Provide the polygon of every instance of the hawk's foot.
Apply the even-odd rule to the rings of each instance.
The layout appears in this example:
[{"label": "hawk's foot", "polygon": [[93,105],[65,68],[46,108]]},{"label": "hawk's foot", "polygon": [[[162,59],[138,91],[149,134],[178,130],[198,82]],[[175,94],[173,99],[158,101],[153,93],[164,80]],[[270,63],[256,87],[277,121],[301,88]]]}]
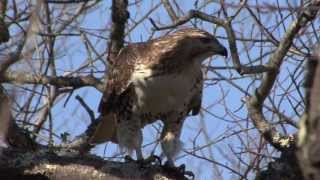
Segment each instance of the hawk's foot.
[{"label": "hawk's foot", "polygon": [[155,163],[157,165],[161,165],[162,162],[160,157],[155,155],[152,155],[147,158],[142,160],[143,161],[142,164],[150,164]]},{"label": "hawk's foot", "polygon": [[194,176],[193,172],[189,171],[186,171],[186,167],[185,164],[183,164],[178,167],[174,166],[170,161],[166,161],[166,162],[163,167],[168,170],[175,172],[179,174],[183,174],[182,175],[190,177],[192,179],[194,179],[195,175]]},{"label": "hawk's foot", "polygon": [[153,163],[158,164],[156,165],[161,165],[161,158],[155,155],[152,155],[145,159],[141,159],[135,160],[131,157],[127,155],[124,159],[125,159],[125,162],[129,163],[133,162],[138,164],[142,167],[144,167],[152,164]]},{"label": "hawk's foot", "polygon": [[127,155],[124,157],[125,162],[127,163],[136,162],[136,160],[134,160],[131,156]]}]

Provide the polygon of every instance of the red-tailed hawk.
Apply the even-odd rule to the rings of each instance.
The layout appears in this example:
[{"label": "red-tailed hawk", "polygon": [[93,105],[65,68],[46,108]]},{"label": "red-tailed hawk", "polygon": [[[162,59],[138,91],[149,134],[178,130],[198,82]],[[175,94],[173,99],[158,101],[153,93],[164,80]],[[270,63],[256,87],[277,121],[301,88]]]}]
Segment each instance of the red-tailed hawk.
[{"label": "red-tailed hawk", "polygon": [[201,67],[201,63],[210,56],[217,55],[227,56],[227,51],[225,47],[220,44],[216,38],[207,32],[197,29],[190,28],[176,31],[172,34],[145,42],[130,44],[122,49],[117,57],[115,62],[111,67],[108,73],[106,89],[100,104],[99,110],[102,114],[103,118],[89,143],[101,143],[107,141],[112,141],[116,143],[130,151],[135,150],[138,161],[143,159],[141,147],[142,141],[142,133],[141,129],[146,125],[154,122],[159,119],[165,124],[161,134],[161,146],[164,154],[166,155],[168,164],[174,166],[174,156],[179,152],[181,143],[179,139],[184,120],[190,111],[194,115],[198,115],[201,105],[203,78]]}]

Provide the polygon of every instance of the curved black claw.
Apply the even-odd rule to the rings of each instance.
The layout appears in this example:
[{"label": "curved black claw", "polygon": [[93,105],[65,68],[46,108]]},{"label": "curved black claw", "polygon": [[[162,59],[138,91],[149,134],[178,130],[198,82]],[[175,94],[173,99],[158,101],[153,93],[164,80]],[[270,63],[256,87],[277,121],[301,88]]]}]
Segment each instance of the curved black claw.
[{"label": "curved black claw", "polygon": [[149,156],[149,157],[145,159],[137,160],[137,163],[139,163],[141,167],[146,167],[144,166],[152,165],[154,163],[160,165],[161,165],[161,158],[155,155],[153,155]]},{"label": "curved black claw", "polygon": [[185,170],[184,175],[186,175],[190,177],[190,179],[194,180],[195,178],[195,176],[193,172],[191,171],[186,171]]},{"label": "curved black claw", "polygon": [[185,170],[186,167],[185,164],[180,165],[178,168],[177,166],[178,171],[184,174],[185,174],[186,171]]},{"label": "curved black claw", "polygon": [[178,167],[178,168],[181,174],[189,176],[191,179],[194,179],[195,177],[194,173],[191,171],[186,171],[186,167],[185,164],[183,164]]},{"label": "curved black claw", "polygon": [[131,156],[127,155],[124,157],[125,162],[127,163],[136,162],[136,160],[134,160]]},{"label": "curved black claw", "polygon": [[161,165],[162,161],[160,157],[155,155],[153,155],[149,156],[146,160],[145,158],[144,163],[150,164],[154,163],[158,165]]},{"label": "curved black claw", "polygon": [[194,179],[195,177],[194,173],[190,171],[186,171],[186,167],[185,164],[183,164],[178,167],[173,166],[170,162],[167,161],[163,166],[164,168],[169,170],[175,172],[184,176],[188,176],[189,178],[187,179]]},{"label": "curved black claw", "polygon": [[142,167],[144,167],[152,164],[153,163],[158,164],[156,165],[161,165],[161,158],[155,155],[152,155],[145,159],[134,160],[133,158],[127,155],[124,157],[125,161],[125,162],[129,163],[133,162],[138,164]]}]

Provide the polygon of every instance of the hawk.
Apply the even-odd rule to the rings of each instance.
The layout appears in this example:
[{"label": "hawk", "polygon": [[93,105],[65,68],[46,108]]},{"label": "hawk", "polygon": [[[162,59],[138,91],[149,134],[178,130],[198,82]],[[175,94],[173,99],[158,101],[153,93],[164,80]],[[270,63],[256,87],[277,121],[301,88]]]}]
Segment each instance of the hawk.
[{"label": "hawk", "polygon": [[203,81],[203,76],[201,68],[201,63],[210,56],[217,55],[227,56],[227,50],[214,36],[203,30],[192,28],[188,28],[179,30],[171,34],[145,42],[133,43],[128,45],[121,50],[116,58],[114,63],[110,68],[107,75],[106,89],[100,103],[99,110],[103,117],[90,141],[94,144],[110,141],[119,144],[120,148],[124,148],[130,152],[135,151],[138,160],[143,160],[143,156],[141,148],[143,138],[141,129],[146,125],[154,122],[159,119],[163,122],[164,126],[161,135],[161,147],[169,165],[174,166],[174,158],[181,148],[180,136],[184,120],[190,111],[194,115],[198,115],[201,105]]}]

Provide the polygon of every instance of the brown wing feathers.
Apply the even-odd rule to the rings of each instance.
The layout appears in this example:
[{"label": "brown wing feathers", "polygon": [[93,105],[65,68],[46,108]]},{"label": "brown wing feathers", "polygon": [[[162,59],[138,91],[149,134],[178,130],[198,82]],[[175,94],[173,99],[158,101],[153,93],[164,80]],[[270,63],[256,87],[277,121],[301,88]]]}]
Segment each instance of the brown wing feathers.
[{"label": "brown wing feathers", "polygon": [[122,49],[115,62],[108,73],[107,78],[106,88],[102,98],[99,105],[98,109],[102,116],[101,122],[99,124],[94,134],[90,139],[90,143],[100,143],[109,140],[113,142],[117,142],[116,137],[116,131],[117,123],[116,114],[118,110],[121,110],[121,105],[119,101],[122,93],[127,89],[130,84],[130,79],[136,62],[137,56],[136,52],[138,52],[136,45],[130,45]]}]

